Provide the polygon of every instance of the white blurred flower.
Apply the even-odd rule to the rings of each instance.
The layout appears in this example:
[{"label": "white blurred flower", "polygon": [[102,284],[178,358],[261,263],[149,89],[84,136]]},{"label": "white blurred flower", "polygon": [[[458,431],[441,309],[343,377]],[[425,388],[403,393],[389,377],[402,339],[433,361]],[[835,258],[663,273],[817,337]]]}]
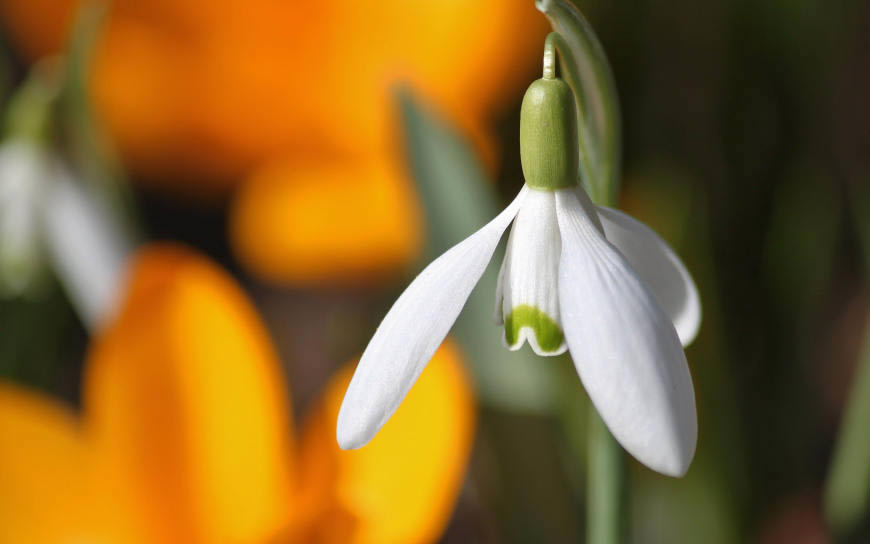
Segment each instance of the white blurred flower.
[{"label": "white blurred flower", "polygon": [[0,294],[12,297],[24,295],[37,284],[45,269],[50,266],[67,292],[78,314],[88,327],[96,327],[110,317],[115,308],[125,259],[129,251],[129,245],[111,212],[89,189],[78,182],[63,161],[34,141],[23,139],[12,139],[0,145]]},{"label": "white blurred flower", "polygon": [[89,328],[96,329],[113,318],[120,302],[126,260],[132,249],[132,244],[113,212],[96,194],[74,177],[73,172],[60,160],[55,160],[52,177],[45,191],[41,222],[44,233],[44,243],[54,271],[67,293],[79,316]]}]

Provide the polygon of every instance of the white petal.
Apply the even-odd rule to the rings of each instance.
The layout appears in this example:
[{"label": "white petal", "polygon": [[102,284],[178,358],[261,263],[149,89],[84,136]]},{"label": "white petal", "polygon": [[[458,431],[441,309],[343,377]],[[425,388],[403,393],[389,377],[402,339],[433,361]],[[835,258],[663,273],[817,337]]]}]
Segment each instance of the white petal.
[{"label": "white petal", "polygon": [[565,352],[567,348],[561,328],[558,291],[558,272],[561,244],[555,210],[555,192],[530,189],[512,227],[502,268],[501,293],[496,297],[502,299],[502,321],[505,325],[503,335],[504,343],[512,350],[519,350],[526,340],[537,355],[557,355]]},{"label": "white petal", "polygon": [[613,435],[628,452],[650,468],[668,475],[679,476],[687,470],[695,451],[697,427],[693,387],[684,352],[672,323],[626,260],[596,229],[572,191],[559,191],[557,195],[557,213],[562,239],[562,252],[559,277],[559,292],[565,336],[578,373],[592,401]]},{"label": "white petal", "polygon": [[494,315],[495,324],[500,326],[504,324],[503,315],[504,287],[504,283],[505,267],[510,258],[511,252],[511,246],[508,242],[502,262],[497,278],[495,302]]},{"label": "white petal", "polygon": [[56,160],[51,182],[46,190],[43,220],[47,249],[55,270],[79,315],[91,330],[96,330],[113,318],[122,300],[125,262],[131,251],[130,241],[125,238],[116,218],[88,188],[73,178],[71,173],[61,162]]},{"label": "white petal", "polygon": [[446,252],[424,269],[397,300],[380,325],[362,356],[346,393],[338,416],[337,441],[343,449],[357,448],[366,444],[395,411],[451,328],[472,290],[482,275],[505,230],[514,218],[528,190],[523,188],[515,200],[491,222]]},{"label": "white petal", "polygon": [[606,237],[623,255],[632,266],[656,298],[660,306],[671,319],[684,346],[690,344],[696,336],[700,325],[702,312],[698,291],[692,278],[676,253],[650,228],[626,214],[617,210],[598,206],[598,212]]}]

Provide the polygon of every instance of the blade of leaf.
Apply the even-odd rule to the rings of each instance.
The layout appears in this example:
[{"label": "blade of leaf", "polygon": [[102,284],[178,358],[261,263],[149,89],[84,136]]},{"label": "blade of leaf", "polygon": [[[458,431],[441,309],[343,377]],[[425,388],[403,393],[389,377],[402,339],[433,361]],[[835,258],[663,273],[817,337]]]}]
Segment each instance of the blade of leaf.
[{"label": "blade of leaf", "polygon": [[[839,538],[847,539],[865,517],[870,506],[870,412],[870,321],[868,321],[864,335],[862,351],[854,375],[852,388],[845,406],[824,492],[824,511],[828,522]],[[852,193],[849,201],[852,207],[852,215],[856,223],[856,229],[863,247],[865,266],[870,268],[870,199],[870,192],[864,185],[856,184],[851,187]]]},{"label": "blade of leaf", "polygon": [[128,237],[135,240],[141,237],[140,224],[132,192],[118,158],[96,115],[90,99],[88,80],[92,55],[109,8],[107,0],[93,0],[82,3],[77,12],[65,53],[63,73],[58,106],[63,142],[69,149],[69,155],[83,180],[92,185],[96,192],[117,217],[120,226],[124,228]]},{"label": "blade of leaf", "polygon": [[845,411],[834,452],[833,459],[824,494],[824,509],[826,517],[831,526],[840,536],[845,537],[856,527],[870,506],[870,420],[870,326],[868,326],[864,338],[864,344]]},{"label": "blade of leaf", "polygon": [[[471,149],[453,128],[431,111],[422,106],[409,90],[403,89],[397,94],[406,141],[406,155],[424,205],[428,230],[427,257],[434,258],[481,227],[497,214],[501,206],[484,171]],[[493,323],[493,313],[498,269],[504,253],[500,248],[461,314],[452,332],[467,354],[482,402],[499,407],[525,411],[544,412],[553,410],[556,384],[552,361],[536,357],[527,348],[513,353],[502,346],[500,330]]]},{"label": "blade of leaf", "polygon": [[581,180],[593,200],[600,202],[614,202],[618,193],[620,178],[621,130],[618,97],[613,76],[604,51],[594,31],[575,6],[565,0],[536,0],[536,7],[546,15],[558,36],[554,37],[559,54],[562,75],[574,92],[578,105],[578,125],[580,141]]}]

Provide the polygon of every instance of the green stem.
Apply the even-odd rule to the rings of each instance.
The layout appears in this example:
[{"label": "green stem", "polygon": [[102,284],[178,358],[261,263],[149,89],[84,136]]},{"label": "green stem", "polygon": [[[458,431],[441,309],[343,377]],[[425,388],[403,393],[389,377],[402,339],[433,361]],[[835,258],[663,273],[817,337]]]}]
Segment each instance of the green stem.
[{"label": "green stem", "polygon": [[556,60],[557,46],[556,42],[560,35],[552,33],[546,38],[543,60],[543,79],[554,79],[556,76]]},{"label": "green stem", "polygon": [[612,198],[618,191],[620,179],[620,162],[621,128],[617,94],[614,79],[602,46],[592,28],[570,0],[536,0],[536,5],[551,21],[554,32],[547,40],[552,40],[559,53],[559,67],[561,75],[574,91],[578,101],[578,128],[580,135],[581,181],[591,197],[601,194],[604,198]]},{"label": "green stem", "polygon": [[609,432],[596,410],[589,411],[588,443],[587,508],[587,543],[592,544],[606,544],[623,542],[622,533],[626,490],[624,458],[621,447]]}]

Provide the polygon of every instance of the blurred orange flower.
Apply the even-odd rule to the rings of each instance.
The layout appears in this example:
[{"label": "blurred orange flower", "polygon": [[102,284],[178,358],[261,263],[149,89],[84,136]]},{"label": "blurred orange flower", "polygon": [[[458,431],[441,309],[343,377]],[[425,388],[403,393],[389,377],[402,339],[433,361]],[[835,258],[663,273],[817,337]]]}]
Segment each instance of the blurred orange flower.
[{"label": "blurred orange flower", "polygon": [[[409,263],[419,250],[421,234],[420,214],[401,159],[400,138],[393,90],[397,84],[409,85],[461,127],[493,162],[489,126],[494,115],[516,98],[534,66],[547,25],[531,1],[381,0],[377,2],[335,1],[214,0],[156,1],[115,0],[96,52],[92,77],[93,96],[126,162],[143,181],[165,183],[185,192],[220,191],[244,181],[246,193],[231,217],[233,244],[246,267],[267,279],[291,285],[377,279]],[[59,50],[78,1],[72,0],[0,0],[0,10],[14,44],[32,59]],[[343,254],[347,232],[353,230],[353,254]],[[337,191],[346,191],[341,204],[331,207]]]},{"label": "blurred orange flower", "polygon": [[131,267],[129,290],[118,319],[97,337],[86,362],[81,418],[48,397],[5,382],[0,385],[0,542],[198,543],[227,542],[431,542],[438,538],[449,520],[466,468],[473,435],[474,411],[470,389],[456,347],[446,341],[393,419],[367,448],[354,451],[340,451],[335,441],[336,414],[353,365],[338,373],[312,410],[296,445],[289,399],[270,339],[255,310],[232,279],[215,265],[187,249],[158,244],[140,251]]}]

